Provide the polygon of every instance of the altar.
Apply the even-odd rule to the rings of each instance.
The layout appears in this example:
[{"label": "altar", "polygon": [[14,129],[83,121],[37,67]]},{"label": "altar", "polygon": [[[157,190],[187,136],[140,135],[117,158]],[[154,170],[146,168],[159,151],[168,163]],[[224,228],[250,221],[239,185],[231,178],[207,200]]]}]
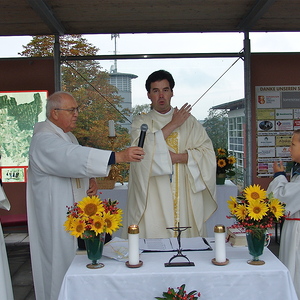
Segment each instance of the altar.
[{"label": "altar", "polygon": [[[226,180],[224,185],[217,185],[216,192],[216,196],[217,200],[218,208],[208,220],[206,223],[207,233],[208,237],[214,237],[214,226],[217,224],[221,224],[226,227],[230,226],[234,223],[234,219],[228,219],[229,211],[227,204],[227,201],[230,200],[230,196],[236,197],[238,192],[237,186],[229,180]],[[119,184],[121,183],[116,183],[115,188],[113,189],[102,190],[98,190],[97,194],[101,199],[105,199],[110,198],[113,200],[118,200],[119,202],[118,207],[125,211],[127,201],[128,183],[124,183],[124,185]],[[114,233],[113,237],[118,236],[116,237],[121,237],[122,228]]]},{"label": "altar", "polygon": [[[298,300],[289,272],[285,266],[266,247],[261,258],[265,261],[265,265],[257,266],[246,264],[250,256],[246,247],[232,247],[226,243],[226,256],[229,260],[229,264],[222,266],[215,266],[211,261],[214,257],[214,251],[186,251],[184,254],[195,263],[195,267],[165,267],[164,264],[175,254],[171,252],[142,253],[139,258],[144,262],[141,268],[129,268],[122,262],[104,257],[100,261],[105,264],[104,268],[91,270],[86,267],[89,261],[86,255],[77,255],[66,274],[60,291],[59,300],[71,300],[75,299],[100,300],[120,299],[125,300],[151,300],[162,295],[162,291],[167,291],[168,287],[173,287],[174,289],[186,283],[186,291],[196,290],[201,293],[200,300],[239,300],[243,299],[252,300],[281,299]],[[209,243],[214,247],[213,238],[208,238]]]}]

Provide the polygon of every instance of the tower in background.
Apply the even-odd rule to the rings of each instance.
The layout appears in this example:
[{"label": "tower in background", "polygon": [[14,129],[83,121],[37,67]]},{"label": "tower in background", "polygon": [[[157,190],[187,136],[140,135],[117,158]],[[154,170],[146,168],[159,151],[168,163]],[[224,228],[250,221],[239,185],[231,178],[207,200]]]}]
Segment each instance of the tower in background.
[{"label": "tower in background", "polygon": [[[128,109],[132,112],[132,91],[131,80],[137,78],[138,76],[133,74],[125,73],[121,73],[117,71],[117,59],[115,59],[114,63],[111,67],[109,75],[110,75],[110,84],[115,86],[118,90],[118,94],[123,98],[122,105],[122,109]],[[130,122],[129,123],[127,119],[123,124],[122,122],[122,126],[130,130],[132,119],[132,113],[128,118]],[[112,34],[110,38],[114,39],[115,44],[115,48],[114,53],[116,56],[117,52],[117,45],[116,40],[118,36],[119,38],[119,34]]]}]

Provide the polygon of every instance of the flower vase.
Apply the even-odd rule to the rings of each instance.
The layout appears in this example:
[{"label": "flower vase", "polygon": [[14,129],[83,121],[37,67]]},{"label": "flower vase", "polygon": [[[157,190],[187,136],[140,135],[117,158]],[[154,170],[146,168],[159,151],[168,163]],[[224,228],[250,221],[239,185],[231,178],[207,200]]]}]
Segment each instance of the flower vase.
[{"label": "flower vase", "polygon": [[102,256],[103,249],[105,238],[105,233],[101,233],[96,236],[85,238],[84,239],[86,249],[88,258],[93,262],[91,263],[86,265],[88,269],[89,268],[92,269],[96,269],[104,267],[104,263],[99,263],[98,261]]},{"label": "flower vase", "polygon": [[221,174],[216,174],[216,184],[219,185],[223,185],[225,184],[226,174],[227,173],[219,173]]},{"label": "flower vase", "polygon": [[247,232],[246,235],[247,242],[248,248],[250,255],[252,255],[252,259],[247,261],[249,263],[247,264],[256,265],[262,265],[266,263],[264,261],[259,259],[259,258],[263,253],[264,248],[266,244],[266,232],[264,231],[255,231],[253,232]]}]

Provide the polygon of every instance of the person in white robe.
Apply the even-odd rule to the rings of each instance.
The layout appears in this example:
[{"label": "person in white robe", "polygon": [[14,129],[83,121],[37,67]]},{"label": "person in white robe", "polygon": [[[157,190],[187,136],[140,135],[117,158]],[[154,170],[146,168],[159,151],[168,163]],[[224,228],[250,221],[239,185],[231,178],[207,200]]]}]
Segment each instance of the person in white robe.
[{"label": "person in white robe", "polygon": [[87,195],[95,195],[97,191],[97,185],[93,177],[107,176],[110,169],[109,164],[122,162],[139,161],[143,158],[144,150],[138,147],[131,147],[119,152],[114,152],[80,146],[75,137],[70,131],[75,128],[78,115],[78,104],[71,94],[63,92],[57,92],[48,97],[46,110],[47,120],[36,124],[30,146],[27,191],[27,208],[31,258],[36,299],[43,300],[57,300],[63,278],[75,255],[76,249],[76,239],[66,232],[63,225],[66,219],[67,206],[71,206]]},{"label": "person in white robe", "polygon": [[149,113],[136,116],[133,121],[131,134],[132,140],[132,145],[138,145],[142,124],[146,124],[148,128],[144,144],[145,156],[141,164],[131,163],[130,166],[127,209],[124,218],[124,224],[122,236],[126,238],[128,225],[139,224],[140,238],[166,238],[176,236],[177,232],[165,228],[174,227],[192,227],[182,232],[182,237],[206,236],[205,222],[217,208],[216,197],[216,159],[212,144],[204,128],[191,114],[191,105],[185,104],[181,109],[173,108],[170,103],[173,95],[174,79],[170,73],[161,69],[151,74],[146,81],[146,88],[153,109]]},{"label": "person in white robe", "polygon": [[[13,300],[14,299],[11,279],[6,248],[5,241],[3,234],[1,223],[0,224],[0,299],[7,300]],[[7,198],[2,188],[1,177],[0,179],[0,209],[9,210],[10,210],[10,203]]]},{"label": "person in white robe", "polygon": [[289,270],[299,299],[300,299],[300,219],[300,201],[299,197],[300,191],[300,130],[296,130],[293,135],[290,148],[289,149],[294,166],[291,171],[291,177],[290,181],[286,178],[285,169],[282,162],[274,162],[273,166],[274,174],[274,178],[268,187],[267,191],[268,193],[273,192],[274,196],[286,204],[285,210],[287,215],[283,224],[280,239],[279,259],[284,263]]}]

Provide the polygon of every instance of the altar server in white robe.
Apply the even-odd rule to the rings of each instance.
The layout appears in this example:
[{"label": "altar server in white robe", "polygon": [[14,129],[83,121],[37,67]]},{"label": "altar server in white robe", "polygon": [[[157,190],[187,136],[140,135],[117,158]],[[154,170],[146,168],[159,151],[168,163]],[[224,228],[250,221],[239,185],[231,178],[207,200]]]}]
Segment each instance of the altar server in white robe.
[{"label": "altar server in white robe", "polygon": [[216,193],[216,159],[212,144],[204,128],[191,114],[191,106],[187,104],[183,105],[181,109],[173,108],[170,103],[173,96],[174,79],[170,73],[164,70],[160,70],[151,74],[146,81],[147,96],[151,101],[152,110],[148,113],[140,115],[134,118],[132,125],[132,145],[138,145],[142,124],[146,124],[148,128],[144,143],[145,157],[140,164],[131,163],[130,168],[127,211],[124,218],[123,237],[126,237],[126,226],[133,224],[139,224],[140,238],[165,238],[175,236],[177,232],[165,228],[180,226],[190,228],[182,232],[182,237],[206,236],[205,222],[217,208],[215,197]]},{"label": "altar server in white robe", "polygon": [[46,109],[47,120],[36,124],[30,147],[27,192],[27,209],[31,256],[36,300],[57,300],[63,278],[75,255],[76,247],[76,239],[66,232],[63,225],[66,219],[67,206],[71,206],[87,195],[95,195],[97,191],[97,185],[93,177],[107,176],[110,169],[110,164],[122,162],[139,161],[143,158],[144,150],[134,146],[120,152],[114,152],[79,146],[76,137],[69,131],[75,128],[78,115],[78,104],[71,94],[63,92],[53,93],[48,99]]},{"label": "altar server in white robe", "polygon": [[[7,300],[14,300],[11,278],[8,261],[6,249],[5,240],[3,235],[1,223],[0,224],[0,299]],[[10,203],[7,198],[2,188],[1,177],[0,179],[0,209],[9,210],[10,210]],[[1,160],[1,156],[0,154],[0,158]]]},{"label": "altar server in white robe", "polygon": [[275,197],[286,204],[286,214],[288,215],[285,219],[282,230],[280,240],[279,258],[286,266],[289,270],[291,274],[298,297],[300,300],[300,219],[300,130],[296,130],[293,135],[290,148],[289,149],[291,156],[291,158],[294,163],[291,173],[291,177],[290,181],[286,178],[285,169],[282,162],[278,163],[274,161],[273,168],[275,177],[269,185],[267,191],[268,193],[273,192]]}]

